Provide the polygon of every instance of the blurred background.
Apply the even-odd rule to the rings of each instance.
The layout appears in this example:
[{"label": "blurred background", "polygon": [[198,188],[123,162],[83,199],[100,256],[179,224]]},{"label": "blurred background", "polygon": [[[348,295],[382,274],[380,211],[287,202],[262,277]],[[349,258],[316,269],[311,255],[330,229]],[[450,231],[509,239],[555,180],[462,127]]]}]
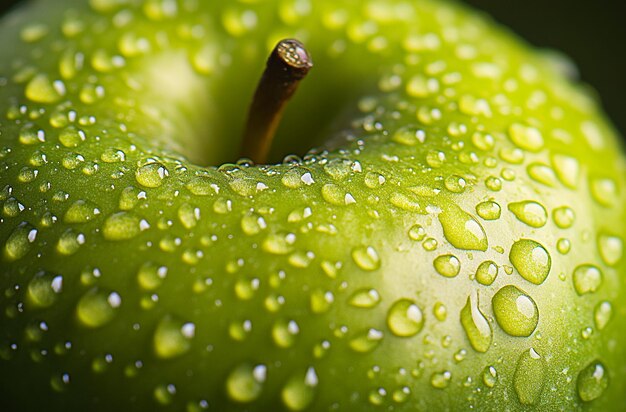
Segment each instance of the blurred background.
[{"label": "blurred background", "polygon": [[[597,90],[606,111],[623,136],[626,136],[626,8],[623,0],[600,0],[596,1],[568,0],[457,0],[471,5],[486,12],[503,25],[507,26],[531,43],[539,47],[556,49],[568,56],[577,64],[582,80]],[[23,0],[0,0],[0,13],[4,12],[13,5]]]}]

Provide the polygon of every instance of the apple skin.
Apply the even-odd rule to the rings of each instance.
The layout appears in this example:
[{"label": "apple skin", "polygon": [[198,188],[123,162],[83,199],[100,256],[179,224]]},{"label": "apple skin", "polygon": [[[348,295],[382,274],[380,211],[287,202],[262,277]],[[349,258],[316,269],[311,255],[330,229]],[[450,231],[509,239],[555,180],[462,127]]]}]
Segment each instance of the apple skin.
[{"label": "apple skin", "polygon": [[[623,410],[626,387],[626,306],[622,250],[626,165],[619,139],[594,102],[561,74],[559,65],[472,12],[453,4],[437,2],[273,1],[65,1],[31,3],[3,18],[0,28],[0,180],[1,220],[0,403],[5,410],[408,410]],[[237,139],[244,123],[245,110],[270,48],[282,37],[297,37],[310,47],[316,66],[287,112],[274,154],[322,145],[302,158],[271,165],[231,164],[203,167],[236,158]]]}]

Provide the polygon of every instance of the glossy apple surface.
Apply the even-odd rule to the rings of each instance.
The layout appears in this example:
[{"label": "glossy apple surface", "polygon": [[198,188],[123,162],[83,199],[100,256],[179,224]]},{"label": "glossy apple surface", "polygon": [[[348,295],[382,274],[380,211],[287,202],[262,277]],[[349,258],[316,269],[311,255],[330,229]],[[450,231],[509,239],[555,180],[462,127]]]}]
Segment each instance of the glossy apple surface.
[{"label": "glossy apple surface", "polygon": [[[619,409],[626,389],[626,310],[623,260],[625,160],[618,138],[592,99],[564,77],[562,63],[532,50],[486,20],[461,7],[438,1],[181,1],[67,0],[31,3],[3,18],[0,28],[0,229],[1,257],[0,370],[1,404],[10,410],[321,410],[524,410],[531,406],[542,410]],[[316,66],[288,110],[275,145],[275,157],[317,146],[305,156],[270,165],[220,163],[235,160],[247,106],[269,51],[280,38],[300,38],[311,50]]]}]

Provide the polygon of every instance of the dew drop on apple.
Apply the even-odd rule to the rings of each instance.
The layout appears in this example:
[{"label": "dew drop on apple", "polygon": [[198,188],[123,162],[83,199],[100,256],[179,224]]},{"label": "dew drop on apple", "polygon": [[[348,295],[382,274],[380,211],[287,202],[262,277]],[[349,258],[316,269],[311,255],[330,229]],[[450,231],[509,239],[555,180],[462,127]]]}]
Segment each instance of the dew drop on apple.
[{"label": "dew drop on apple", "polygon": [[435,258],[433,262],[433,266],[440,275],[450,278],[455,277],[459,274],[461,266],[460,262],[456,256],[449,254],[441,255]]},{"label": "dew drop on apple", "polygon": [[135,174],[136,181],[141,185],[148,188],[154,188],[158,187],[162,185],[164,180],[169,176],[169,172],[167,168],[162,164],[157,162],[152,162],[154,163],[149,163],[138,168]]},{"label": "dew drop on apple", "polygon": [[475,276],[476,280],[481,284],[487,286],[491,285],[495,280],[499,272],[499,269],[495,262],[489,260],[481,263],[478,267]]},{"label": "dew drop on apple", "polygon": [[233,208],[233,204],[232,200],[224,198],[225,197],[218,197],[213,204],[213,210],[215,213],[222,214],[227,214],[231,212]]},{"label": "dew drop on apple", "polygon": [[411,395],[411,390],[408,386],[404,386],[400,388],[395,390],[392,394],[392,400],[396,403],[400,404],[404,403],[408,401]]},{"label": "dew drop on apple", "polygon": [[315,394],[319,381],[316,371],[313,367],[309,367],[303,376],[300,374],[293,375],[286,383],[281,392],[281,398],[284,405],[291,411],[301,411],[307,409],[314,399]]},{"label": "dew drop on apple", "polygon": [[613,179],[609,178],[593,178],[590,182],[590,189],[593,199],[599,204],[606,207],[610,207],[616,203],[618,198],[617,189],[617,184]]},{"label": "dew drop on apple", "polygon": [[467,337],[471,345],[477,352],[484,353],[490,348],[492,341],[492,337],[493,333],[488,321],[478,306],[479,305],[478,296],[473,299],[469,296],[464,307],[461,311],[460,316],[460,320]]},{"label": "dew drop on apple", "polygon": [[566,238],[559,238],[557,242],[557,251],[561,254],[565,255],[565,254],[569,253],[569,252],[571,248],[571,242]]},{"label": "dew drop on apple", "polygon": [[382,341],[384,337],[384,333],[378,329],[370,328],[371,329],[366,329],[355,334],[349,342],[349,347],[354,351],[358,353],[367,353],[372,351],[377,348]]},{"label": "dew drop on apple", "polygon": [[441,322],[445,321],[447,318],[447,312],[448,314],[447,308],[444,303],[440,302],[436,302],[433,307],[433,313],[436,319]]},{"label": "dew drop on apple", "polygon": [[534,228],[539,228],[545,225],[547,221],[547,213],[544,207],[539,203],[532,201],[524,201],[520,202],[516,202],[508,204],[508,209],[513,213],[518,220]]},{"label": "dew drop on apple", "polygon": [[484,384],[489,388],[493,388],[496,384],[498,380],[497,369],[493,366],[488,366],[483,370],[482,379]]},{"label": "dew drop on apple", "polygon": [[97,206],[93,202],[82,200],[77,200],[68,208],[64,216],[64,223],[85,223],[93,219],[101,213]]},{"label": "dew drop on apple", "polygon": [[527,293],[513,285],[507,285],[498,290],[492,299],[492,307],[497,322],[506,333],[512,336],[530,336],[536,328],[539,320],[539,311],[535,302]]},{"label": "dew drop on apple", "polygon": [[102,233],[105,239],[112,241],[118,241],[131,239],[138,235],[142,231],[141,223],[141,219],[136,215],[130,212],[122,211],[110,215],[105,221],[102,229]]},{"label": "dew drop on apple", "polygon": [[30,251],[32,244],[36,239],[38,232],[33,226],[26,222],[23,222],[17,226],[9,236],[5,244],[4,250],[4,254],[7,260],[14,261],[22,258]]},{"label": "dew drop on apple", "polygon": [[387,392],[383,387],[371,390],[368,396],[368,401],[373,405],[379,406],[383,404],[385,401],[387,394]]},{"label": "dew drop on apple", "polygon": [[414,146],[418,144],[424,143],[426,139],[426,133],[421,129],[414,126],[404,126],[396,131],[392,136],[391,140],[397,143],[407,146]]},{"label": "dew drop on apple", "polygon": [[156,328],[153,338],[153,346],[156,356],[162,359],[171,359],[182,355],[190,350],[195,333],[196,327],[194,323],[182,321],[172,316],[167,315],[161,319]]},{"label": "dew drop on apple", "polygon": [[539,285],[543,283],[548,276],[551,268],[551,257],[545,248],[536,241],[528,239],[522,239],[517,241],[512,245],[509,256],[509,259],[515,268],[523,278],[532,283]]},{"label": "dew drop on apple", "polygon": [[67,256],[72,255],[77,252],[82,245],[86,242],[85,234],[78,232],[76,232],[72,229],[66,229],[60,236],[56,245],[56,249],[59,254]]},{"label": "dew drop on apple", "polygon": [[438,168],[442,166],[446,160],[446,156],[444,152],[432,150],[427,153],[426,159],[426,163],[431,167],[434,168]]},{"label": "dew drop on apple", "polygon": [[596,306],[594,310],[594,321],[597,328],[600,331],[604,329],[613,317],[613,307],[611,303],[607,301],[600,301]]},{"label": "dew drop on apple", "polygon": [[185,229],[191,229],[195,227],[200,219],[200,209],[191,205],[186,202],[179,207],[177,212],[178,218],[181,223]]},{"label": "dew drop on apple", "polygon": [[501,190],[502,188],[502,180],[494,176],[489,176],[485,181],[485,186],[490,190],[496,192]]},{"label": "dew drop on apple", "polygon": [[353,249],[351,254],[354,261],[358,267],[365,271],[374,271],[380,268],[381,264],[381,261],[377,251],[371,246],[360,246]]},{"label": "dew drop on apple", "polygon": [[49,326],[45,322],[41,321],[37,321],[35,320],[28,324],[25,329],[24,333],[24,337],[26,341],[33,342],[38,342],[42,340],[45,333],[49,330]]},{"label": "dew drop on apple", "polygon": [[70,126],[60,131],[59,136],[59,142],[65,147],[70,148],[74,148],[78,146],[85,141],[86,137],[85,132],[73,126]]},{"label": "dew drop on apple", "polygon": [[63,277],[52,273],[40,272],[35,275],[28,284],[27,289],[27,297],[29,303],[38,308],[46,308],[52,306],[56,301],[63,288]]},{"label": "dew drop on apple", "polygon": [[523,405],[535,405],[539,400],[543,391],[546,381],[546,367],[544,358],[532,347],[522,353],[518,359],[513,378],[513,386],[519,400]]},{"label": "dew drop on apple", "polygon": [[110,354],[104,354],[106,355],[101,355],[94,358],[91,363],[91,369],[94,373],[99,374],[106,372],[109,368],[113,361],[113,356]]},{"label": "dew drop on apple", "polygon": [[419,333],[422,329],[424,325],[424,317],[422,311],[414,301],[409,299],[400,299],[391,306],[388,311],[386,320],[388,328],[395,336],[402,337],[410,337]]},{"label": "dew drop on apple", "polygon": [[26,86],[25,93],[26,97],[33,102],[47,104],[55,103],[62,99],[66,92],[65,84],[59,80],[52,80],[47,74],[37,74],[30,80]]},{"label": "dew drop on apple", "polygon": [[528,166],[527,171],[529,177],[537,182],[550,187],[556,187],[558,183],[556,175],[553,169],[546,165],[539,163],[533,163]]},{"label": "dew drop on apple", "polygon": [[239,403],[250,403],[259,397],[262,392],[264,384],[267,378],[267,366],[260,364],[255,366],[247,363],[244,363],[232,370],[228,376],[225,383],[225,387],[228,397],[232,400]]},{"label": "dew drop on apple", "polygon": [[185,187],[193,194],[197,196],[205,196],[217,194],[219,193],[221,189],[218,184],[211,179],[206,176],[196,176],[191,179],[187,183]]},{"label": "dew drop on apple", "polygon": [[243,216],[241,220],[241,227],[243,231],[246,235],[252,236],[257,234],[266,228],[267,228],[267,224],[262,216],[255,213],[250,213]]},{"label": "dew drop on apple", "polygon": [[443,371],[441,372],[436,372],[431,375],[430,382],[433,387],[437,389],[444,389],[448,387],[452,379],[452,373],[449,371]]},{"label": "dew drop on apple", "polygon": [[267,236],[264,240],[262,244],[263,250],[269,253],[277,255],[285,255],[293,251],[293,245],[296,240],[295,234],[289,233],[272,233]]},{"label": "dew drop on apple", "polygon": [[381,299],[380,295],[376,289],[368,288],[363,288],[357,290],[349,297],[348,302],[351,306],[359,308],[372,308],[376,306],[380,303]]},{"label": "dew drop on apple", "polygon": [[46,141],[46,133],[42,130],[38,130],[32,123],[28,123],[20,129],[18,136],[18,140],[21,144],[28,145],[32,145],[41,143]]},{"label": "dew drop on apple", "polygon": [[577,159],[573,157],[560,154],[554,154],[551,158],[554,169],[560,181],[566,186],[572,189],[577,189],[580,173],[580,165]]},{"label": "dew drop on apple", "polygon": [[228,331],[230,338],[236,341],[241,342],[247,339],[250,334],[252,330],[252,322],[246,319],[242,321],[236,320],[238,321],[233,321],[229,324]]},{"label": "dew drop on apple", "polygon": [[296,321],[292,320],[286,320],[283,319],[276,321],[272,327],[271,333],[273,341],[278,347],[283,348],[288,348],[294,345],[297,337],[299,335],[300,331],[299,327]]},{"label": "dew drop on apple", "polygon": [[521,149],[536,152],[540,151],[544,145],[544,140],[541,132],[537,128],[516,123],[514,123],[509,128],[509,136],[514,144]]},{"label": "dew drop on apple", "polygon": [[462,177],[457,175],[452,175],[447,177],[444,181],[444,185],[447,190],[453,193],[460,193],[464,192],[467,184],[466,180]]},{"label": "dew drop on apple", "polygon": [[76,314],[79,321],[85,326],[91,328],[97,328],[105,325],[113,319],[122,303],[122,300],[119,294],[115,292],[108,292],[94,288],[89,291],[82,296],[79,301],[76,308]]},{"label": "dew drop on apple", "polygon": [[166,266],[159,265],[152,262],[145,262],[139,269],[137,275],[137,281],[140,287],[145,290],[149,291],[153,291],[161,286],[167,275],[168,270]]},{"label": "dew drop on apple", "polygon": [[457,206],[451,204],[448,208],[439,214],[439,220],[442,226],[444,235],[450,244],[458,249],[467,250],[478,250],[483,251],[487,250],[488,244],[486,233],[483,228],[477,220]]},{"label": "dew drop on apple", "polygon": [[332,159],[323,166],[324,172],[334,180],[337,181],[341,181],[348,177],[351,172],[352,161],[344,159]]},{"label": "dew drop on apple", "polygon": [[340,206],[345,205],[349,205],[357,202],[352,195],[339,186],[334,184],[327,184],[322,187],[322,198],[327,202],[333,205]]},{"label": "dew drop on apple", "polygon": [[595,360],[587,365],[579,374],[577,380],[577,386],[578,394],[584,402],[590,402],[600,397],[609,386],[609,373],[605,365],[601,361]]},{"label": "dew drop on apple", "polygon": [[9,197],[4,203],[3,208],[3,214],[7,217],[14,217],[18,216],[21,212],[25,210],[25,206],[13,197]]},{"label": "dew drop on apple", "polygon": [[570,208],[566,206],[562,206],[557,208],[553,210],[552,216],[555,223],[559,228],[564,229],[570,228],[573,224],[575,219],[575,215],[574,211]]},{"label": "dew drop on apple", "polygon": [[334,302],[334,296],[332,292],[323,290],[318,288],[311,291],[309,303],[310,308],[312,313],[319,314],[326,313],[330,308]]},{"label": "dew drop on apple", "polygon": [[235,283],[234,288],[235,296],[239,299],[243,301],[249,300],[253,298],[256,292],[260,286],[260,280],[257,278],[252,278],[244,277],[239,279]]},{"label": "dew drop on apple", "polygon": [[163,405],[167,405],[171,404],[174,400],[174,396],[176,395],[176,389],[175,385],[171,384],[161,384],[156,386],[153,392],[154,398],[158,404]]},{"label": "dew drop on apple", "polygon": [[426,234],[425,230],[421,225],[417,224],[412,226],[411,227],[408,232],[409,238],[412,240],[417,241],[421,241],[425,238]]},{"label": "dew drop on apple", "polygon": [[56,374],[51,377],[50,381],[50,385],[53,390],[58,393],[63,392],[67,390],[71,382],[71,376],[67,373],[63,373],[59,374]]},{"label": "dew drop on apple", "polygon": [[85,160],[83,156],[79,154],[73,153],[67,153],[62,159],[61,163],[65,168],[69,170],[73,170],[79,167]]},{"label": "dew drop on apple", "polygon": [[603,280],[603,273],[597,266],[589,264],[583,264],[585,265],[580,265],[575,268],[573,274],[573,281],[576,292],[580,295],[596,292],[602,284]]},{"label": "dew drop on apple", "polygon": [[622,258],[623,252],[623,241],[621,237],[602,233],[598,236],[597,243],[599,252],[602,259],[607,265],[612,266],[616,265]]}]

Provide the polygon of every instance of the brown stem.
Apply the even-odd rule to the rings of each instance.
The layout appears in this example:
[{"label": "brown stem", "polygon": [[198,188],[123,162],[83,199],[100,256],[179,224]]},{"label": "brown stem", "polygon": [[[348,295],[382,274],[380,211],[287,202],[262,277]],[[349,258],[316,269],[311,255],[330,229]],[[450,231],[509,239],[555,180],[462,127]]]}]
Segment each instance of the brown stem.
[{"label": "brown stem", "polygon": [[240,152],[241,157],[249,158],[256,163],[261,164],[265,163],[277,128],[280,122],[286,104],[296,90],[301,80],[307,75],[313,64],[308,52],[299,41],[292,39],[285,39],[278,43],[267,60],[266,68],[258,84],[248,115]]}]

